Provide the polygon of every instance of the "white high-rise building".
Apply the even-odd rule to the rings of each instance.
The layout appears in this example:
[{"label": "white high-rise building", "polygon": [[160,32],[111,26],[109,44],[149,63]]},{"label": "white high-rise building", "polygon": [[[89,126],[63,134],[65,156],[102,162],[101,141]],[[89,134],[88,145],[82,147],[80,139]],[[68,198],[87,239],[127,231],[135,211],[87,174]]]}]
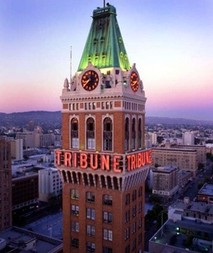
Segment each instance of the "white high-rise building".
[{"label": "white high-rise building", "polygon": [[14,159],[19,160],[23,160],[23,139],[14,139],[16,140],[11,140],[11,157]]},{"label": "white high-rise building", "polygon": [[195,141],[194,133],[192,132],[186,131],[188,132],[183,133],[183,144],[186,145],[194,145],[194,139]]},{"label": "white high-rise building", "polygon": [[55,168],[48,168],[40,170],[39,169],[38,175],[39,173],[39,200],[41,201],[48,202],[49,198],[53,196],[59,196],[57,195],[61,194],[62,188],[62,182],[57,169]]},{"label": "white high-rise building", "polygon": [[148,132],[146,135],[146,148],[149,148],[153,146],[153,145],[157,145],[157,133],[153,132],[155,133],[151,132]]}]

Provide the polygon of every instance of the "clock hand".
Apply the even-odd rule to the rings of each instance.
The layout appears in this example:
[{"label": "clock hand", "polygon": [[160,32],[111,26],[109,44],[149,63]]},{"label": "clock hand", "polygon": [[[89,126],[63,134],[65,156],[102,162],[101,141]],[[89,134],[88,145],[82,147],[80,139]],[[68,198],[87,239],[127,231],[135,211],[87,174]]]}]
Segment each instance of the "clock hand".
[{"label": "clock hand", "polygon": [[91,78],[87,79],[83,84],[83,88],[84,87],[89,83],[90,79]]}]

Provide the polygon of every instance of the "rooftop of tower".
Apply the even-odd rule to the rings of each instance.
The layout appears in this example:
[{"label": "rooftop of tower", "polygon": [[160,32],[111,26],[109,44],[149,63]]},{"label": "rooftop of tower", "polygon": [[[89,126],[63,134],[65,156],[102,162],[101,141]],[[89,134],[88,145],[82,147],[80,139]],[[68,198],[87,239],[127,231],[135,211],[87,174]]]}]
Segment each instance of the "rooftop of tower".
[{"label": "rooftop of tower", "polygon": [[91,63],[96,67],[100,69],[103,68],[117,67],[123,70],[129,70],[130,66],[127,54],[125,48],[116,16],[117,16],[115,7],[107,3],[107,5],[102,8],[98,7],[97,9],[93,11],[93,19],[92,23],[86,43],[80,62],[78,69],[78,71],[82,71]]}]

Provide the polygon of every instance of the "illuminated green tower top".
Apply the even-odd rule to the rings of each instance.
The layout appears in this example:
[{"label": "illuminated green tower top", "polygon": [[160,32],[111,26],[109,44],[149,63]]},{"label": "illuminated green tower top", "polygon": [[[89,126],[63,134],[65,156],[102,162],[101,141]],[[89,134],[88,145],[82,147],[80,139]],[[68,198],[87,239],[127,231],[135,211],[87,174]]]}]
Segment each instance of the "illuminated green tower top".
[{"label": "illuminated green tower top", "polygon": [[79,64],[78,71],[82,71],[91,63],[96,67],[100,69],[103,68],[117,67],[123,70],[129,70],[130,66],[128,58],[123,41],[116,17],[116,10],[114,6],[107,4],[107,6],[102,8],[98,8],[93,11],[93,21],[90,30],[83,53]]}]

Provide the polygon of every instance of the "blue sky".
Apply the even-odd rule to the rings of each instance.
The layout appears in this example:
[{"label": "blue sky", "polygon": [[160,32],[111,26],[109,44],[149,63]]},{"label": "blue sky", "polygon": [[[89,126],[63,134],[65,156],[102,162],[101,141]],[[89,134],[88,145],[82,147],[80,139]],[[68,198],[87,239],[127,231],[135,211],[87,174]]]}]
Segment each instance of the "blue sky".
[{"label": "blue sky", "polygon": [[[117,17],[129,59],[131,64],[135,63],[143,81],[147,98],[146,109],[148,116],[182,117],[196,119],[213,119],[213,87],[212,83],[213,69],[213,0],[133,0],[125,1],[113,0],[108,2],[117,8]],[[103,5],[103,1],[93,0],[6,0],[0,2],[0,112],[8,112],[35,110],[61,110],[60,96],[63,85],[64,79],[70,75],[70,47],[72,46],[72,70],[73,74],[77,69],[92,21],[92,11],[97,7]]]}]

